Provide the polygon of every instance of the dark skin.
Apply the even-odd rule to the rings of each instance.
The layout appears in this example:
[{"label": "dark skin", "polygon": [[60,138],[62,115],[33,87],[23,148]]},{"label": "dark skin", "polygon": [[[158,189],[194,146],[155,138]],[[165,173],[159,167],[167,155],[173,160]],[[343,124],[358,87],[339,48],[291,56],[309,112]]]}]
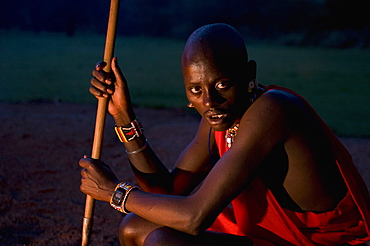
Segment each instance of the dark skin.
[{"label": "dark skin", "polygon": [[[120,241],[122,245],[150,245],[154,242],[164,245],[206,245],[247,245],[251,242],[245,237],[206,231],[220,213],[242,190],[247,188],[254,177],[259,176],[271,190],[282,207],[296,211],[328,211],[334,209],[346,193],[346,189],[324,135],[322,127],[319,122],[305,107],[296,96],[280,91],[270,91],[263,94],[251,105],[245,96],[248,92],[248,82],[256,76],[254,61],[247,62],[246,56],[236,57],[237,64],[230,66],[230,60],[223,56],[228,45],[242,55],[244,51],[238,46],[239,36],[231,31],[229,40],[224,41],[222,46],[213,46],[209,44],[218,36],[226,34],[224,29],[214,37],[202,32],[193,35],[185,47],[182,60],[182,67],[186,94],[189,101],[202,117],[197,134],[192,141],[179,157],[172,172],[168,171],[160,161],[150,147],[135,155],[128,155],[135,175],[142,190],[134,190],[129,194],[125,208],[133,213],[126,217],[120,226]],[[117,125],[124,125],[134,120],[135,116],[130,100],[127,83],[114,57],[112,64],[113,75],[102,72],[103,63],[99,63],[93,74],[90,91],[96,97],[110,97],[109,111]],[[115,187],[119,181],[105,164],[88,158],[80,159],[82,169],[81,191],[96,199],[109,202]],[[237,123],[241,124],[231,149],[213,166],[208,151],[208,137],[210,126],[213,131],[225,130]],[[129,152],[143,147],[145,140],[144,136],[123,145]],[[218,156],[213,134],[210,140],[213,155]],[[210,42],[200,42],[199,37],[203,37]],[[199,188],[191,194],[189,193],[202,182]]]}]

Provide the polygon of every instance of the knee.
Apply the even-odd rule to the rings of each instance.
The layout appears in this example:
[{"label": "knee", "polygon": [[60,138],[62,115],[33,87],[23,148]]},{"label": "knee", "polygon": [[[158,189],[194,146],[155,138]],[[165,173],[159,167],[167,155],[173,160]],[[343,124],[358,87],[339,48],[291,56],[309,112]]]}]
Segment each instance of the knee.
[{"label": "knee", "polygon": [[171,229],[164,227],[160,227],[162,228],[158,228],[149,233],[144,242],[144,246],[155,246],[172,245],[169,241],[169,230]]},{"label": "knee", "polygon": [[138,220],[142,218],[134,214],[127,214],[121,222],[119,228],[119,233],[118,231],[119,236],[119,240],[121,245],[141,245],[140,240],[141,237],[140,232],[138,225]]},{"label": "knee", "polygon": [[127,215],[126,215],[122,221],[119,228],[119,238],[121,245],[143,245],[144,242],[148,234],[152,231],[159,227],[159,226],[140,217],[132,213]]}]

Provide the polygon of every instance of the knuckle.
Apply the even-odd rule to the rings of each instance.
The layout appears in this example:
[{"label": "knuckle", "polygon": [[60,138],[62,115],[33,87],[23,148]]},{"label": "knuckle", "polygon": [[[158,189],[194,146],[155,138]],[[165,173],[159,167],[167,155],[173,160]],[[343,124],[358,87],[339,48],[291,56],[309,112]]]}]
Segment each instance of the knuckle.
[{"label": "knuckle", "polygon": [[83,186],[81,185],[80,187],[80,191],[84,193],[85,193],[85,190]]}]

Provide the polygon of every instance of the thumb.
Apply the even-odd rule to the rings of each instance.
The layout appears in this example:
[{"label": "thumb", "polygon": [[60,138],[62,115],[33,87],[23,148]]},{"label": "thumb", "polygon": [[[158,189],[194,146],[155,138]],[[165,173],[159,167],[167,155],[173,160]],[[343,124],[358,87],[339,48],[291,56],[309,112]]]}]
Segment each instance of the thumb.
[{"label": "thumb", "polygon": [[93,164],[93,160],[87,156],[85,155],[84,154],[84,158],[80,159],[79,162],[80,167],[85,168],[87,168]]},{"label": "thumb", "polygon": [[[116,79],[116,83],[122,83],[126,84],[127,82],[118,64],[118,60],[117,57],[114,57],[112,60],[111,64],[111,68],[113,72]],[[119,84],[119,86],[122,86],[122,84]]]}]

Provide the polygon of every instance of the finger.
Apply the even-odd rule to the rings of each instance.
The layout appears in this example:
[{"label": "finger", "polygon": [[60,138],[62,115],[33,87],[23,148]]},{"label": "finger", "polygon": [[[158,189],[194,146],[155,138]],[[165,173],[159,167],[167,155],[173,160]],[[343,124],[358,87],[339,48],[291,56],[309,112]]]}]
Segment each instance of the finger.
[{"label": "finger", "polygon": [[101,71],[93,70],[92,73],[93,77],[97,79],[100,83],[111,85],[112,83],[111,75],[103,71]]},{"label": "finger", "polygon": [[92,167],[90,166],[94,164],[91,162],[93,162],[91,158],[83,158],[79,160],[79,163],[80,167],[84,168],[85,169],[90,168],[88,167]]},{"label": "finger", "polygon": [[99,71],[103,70],[104,67],[106,67],[107,63],[103,61],[98,61],[100,62],[97,62],[95,66],[95,70]]},{"label": "finger", "polygon": [[87,177],[87,173],[86,169],[82,169],[80,172],[81,178],[82,176],[81,181]]},{"label": "finger", "polygon": [[114,90],[113,86],[112,86],[105,84],[101,83],[100,81],[95,78],[92,78],[90,81],[90,83],[94,88],[92,91],[90,90],[91,93],[96,96],[105,96],[102,94],[106,94],[109,95],[113,94]]},{"label": "finger", "polygon": [[101,91],[96,89],[96,88],[92,86],[89,88],[89,92],[94,96],[97,98],[108,98],[108,94],[104,93]]},{"label": "finger", "polygon": [[86,191],[88,190],[86,190],[84,185],[82,183],[80,186],[80,191],[83,193],[87,194]]},{"label": "finger", "polygon": [[100,166],[105,165],[105,163],[99,159],[94,159],[90,157],[86,157],[88,158],[84,158],[80,159],[80,164],[81,162],[80,166],[86,169],[96,168]]},{"label": "finger", "polygon": [[98,78],[94,77],[92,79],[91,77],[90,84],[93,86],[98,89],[102,91],[106,90],[107,85],[102,83]]},{"label": "finger", "polygon": [[86,158],[81,158],[83,159],[80,159],[78,163],[80,167],[85,168],[86,166]]}]

